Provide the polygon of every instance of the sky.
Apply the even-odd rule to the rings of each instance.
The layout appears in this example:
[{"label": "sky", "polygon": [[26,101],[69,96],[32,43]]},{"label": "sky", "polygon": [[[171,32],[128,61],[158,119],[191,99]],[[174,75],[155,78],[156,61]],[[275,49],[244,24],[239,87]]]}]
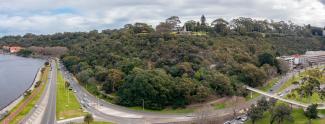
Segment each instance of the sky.
[{"label": "sky", "polygon": [[308,24],[323,27],[325,26],[325,0],[0,0],[0,36],[9,35],[22,35],[26,33],[43,34],[50,34],[58,32],[68,32],[98,30],[120,28],[126,24],[138,22],[144,22],[154,26],[171,16],[179,16],[181,21],[194,20],[199,20],[203,13],[206,17],[208,22],[218,18],[223,18],[229,21],[234,18],[243,17],[250,17],[256,19],[261,19],[291,21],[299,25]]}]

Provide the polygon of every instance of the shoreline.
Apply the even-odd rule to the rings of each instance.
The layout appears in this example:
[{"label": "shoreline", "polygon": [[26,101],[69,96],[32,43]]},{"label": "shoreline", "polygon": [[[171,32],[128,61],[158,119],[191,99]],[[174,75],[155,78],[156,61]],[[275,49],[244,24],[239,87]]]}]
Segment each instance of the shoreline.
[{"label": "shoreline", "polygon": [[40,66],[36,74],[35,75],[33,83],[32,82],[28,89],[25,90],[24,93],[23,93],[11,102],[5,106],[5,107],[0,110],[0,115],[2,114],[6,114],[6,112],[9,112],[15,107],[23,100],[25,96],[24,95],[25,92],[29,90],[33,91],[35,87],[37,81],[39,81],[41,77],[41,71],[44,66],[43,64],[41,67]]}]

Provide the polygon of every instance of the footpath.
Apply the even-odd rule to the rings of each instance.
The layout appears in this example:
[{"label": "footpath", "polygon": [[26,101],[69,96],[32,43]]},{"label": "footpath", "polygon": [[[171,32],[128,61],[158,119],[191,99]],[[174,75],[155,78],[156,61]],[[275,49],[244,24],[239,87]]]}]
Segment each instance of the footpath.
[{"label": "footpath", "polygon": [[[10,115],[9,112],[10,111],[13,109],[22,102],[23,99],[24,101],[24,94],[23,94],[19,97],[4,108],[0,111],[0,116],[1,114],[4,115],[9,114],[5,119],[4,117],[4,119],[3,123],[5,124],[9,123],[11,119],[19,113],[27,104],[33,97],[37,95],[40,89],[41,88],[37,88],[38,92],[34,92],[29,96],[28,97],[23,103],[18,106],[18,108],[15,112],[11,112]],[[34,81],[31,85],[29,89],[25,90],[28,91],[33,91],[35,88],[36,83],[41,79],[42,73],[41,71],[43,67],[44,66],[40,67],[34,79]]]}]

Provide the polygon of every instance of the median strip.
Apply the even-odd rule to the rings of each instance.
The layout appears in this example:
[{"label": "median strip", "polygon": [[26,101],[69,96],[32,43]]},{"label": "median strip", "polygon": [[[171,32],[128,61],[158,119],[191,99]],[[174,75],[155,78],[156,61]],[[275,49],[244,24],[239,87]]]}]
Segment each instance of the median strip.
[{"label": "median strip", "polygon": [[56,116],[57,120],[61,120],[69,118],[78,117],[82,116],[86,114],[86,112],[83,112],[83,111],[79,103],[76,98],[77,97],[73,94],[73,90],[69,87],[69,83],[64,80],[62,73],[58,68],[58,65],[57,67],[57,82],[56,105]]}]

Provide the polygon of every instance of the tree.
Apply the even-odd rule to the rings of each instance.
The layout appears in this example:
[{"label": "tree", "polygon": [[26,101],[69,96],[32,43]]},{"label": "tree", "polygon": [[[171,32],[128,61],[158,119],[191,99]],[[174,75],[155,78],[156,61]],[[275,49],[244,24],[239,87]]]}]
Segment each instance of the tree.
[{"label": "tree", "polygon": [[325,98],[325,88],[323,88],[319,91],[319,95],[322,100],[324,100]]},{"label": "tree", "polygon": [[219,34],[224,35],[228,34],[228,33],[230,29],[229,30],[228,25],[229,23],[225,20],[221,18],[215,20],[211,23],[212,27],[213,25],[214,27],[215,32]]},{"label": "tree", "polygon": [[94,72],[90,69],[86,69],[88,70],[84,70],[80,72],[77,74],[77,78],[78,78],[80,82],[85,83],[89,83],[87,82],[88,80],[88,79],[92,77],[93,73]]},{"label": "tree", "polygon": [[17,53],[18,56],[27,57],[29,57],[32,53],[32,51],[27,49],[23,49],[18,52]]},{"label": "tree", "polygon": [[230,80],[228,77],[220,73],[214,73],[214,72],[211,74],[205,74],[204,79],[210,83],[211,88],[215,91],[216,95],[224,96],[227,95],[232,95],[234,91],[233,91]]},{"label": "tree", "polygon": [[252,120],[252,124],[255,124],[256,120],[262,119],[263,117],[263,111],[259,106],[252,104],[250,108],[247,113],[247,116]]},{"label": "tree", "polygon": [[62,60],[64,65],[66,66],[68,70],[73,72],[74,74],[76,72],[76,68],[74,68],[74,65],[77,65],[79,63],[80,59],[79,57],[75,56],[64,56]]},{"label": "tree", "polygon": [[292,111],[289,106],[288,106],[284,104],[281,104],[276,106],[270,110],[271,116],[270,120],[270,124],[273,124],[275,122],[278,124],[282,124],[285,120],[292,121],[293,121],[293,117],[291,115]]},{"label": "tree", "polygon": [[270,105],[270,103],[265,99],[267,98],[263,97],[261,99],[257,101],[257,106],[263,111],[265,111],[269,109]]},{"label": "tree", "polygon": [[46,66],[49,66],[50,63],[47,61],[43,64]]},{"label": "tree", "polygon": [[248,32],[252,32],[253,30],[253,24],[254,26],[253,22],[254,23],[253,19],[249,18],[241,17],[234,19],[230,22],[232,22],[232,26],[235,30],[237,32],[242,35],[246,35]]},{"label": "tree", "polygon": [[171,104],[172,100],[171,98],[172,90],[171,91],[173,85],[174,87],[174,82],[169,75],[167,75],[164,71],[158,70],[145,70],[137,68],[135,68],[126,78],[124,83],[119,89],[117,93],[119,97],[118,103],[122,105],[131,106],[142,106],[142,105],[144,101],[144,106],[145,108],[156,109],[163,109],[165,105]]},{"label": "tree", "polygon": [[93,114],[88,114],[90,113],[86,114],[86,116],[84,118],[84,122],[88,124],[89,124],[94,121],[94,119],[92,115]]},{"label": "tree", "polygon": [[65,81],[65,86],[66,88],[70,87],[70,83],[67,81]]},{"label": "tree", "polygon": [[167,33],[171,32],[174,26],[173,25],[169,23],[161,22],[160,24],[156,26],[156,32],[159,33]]},{"label": "tree", "polygon": [[154,31],[154,29],[149,25],[145,23],[136,22],[132,28],[131,29],[133,32],[137,34],[138,33],[149,33]]},{"label": "tree", "polygon": [[197,22],[193,20],[191,20],[186,22],[185,22],[184,26],[186,27],[187,31],[193,31],[197,32],[198,31],[197,26],[198,28],[197,23]]},{"label": "tree", "polygon": [[264,82],[267,77],[265,72],[264,71],[264,70],[257,68],[255,65],[251,64],[243,64],[241,68],[241,74],[239,75],[239,79],[250,86],[254,87],[259,86],[261,86]]},{"label": "tree", "polygon": [[305,77],[305,78],[302,82],[302,84],[300,88],[297,88],[297,90],[300,96],[304,97],[308,97],[309,99],[310,102],[310,99],[313,94],[314,93],[319,91],[320,89],[320,84],[319,80],[316,79],[312,77]]},{"label": "tree", "polygon": [[317,107],[319,105],[315,104],[311,104],[313,105],[308,106],[305,112],[304,111],[304,115],[308,118],[309,122],[309,124],[311,124],[311,120],[314,119],[318,118],[318,114],[317,116],[318,112]]},{"label": "tree", "polygon": [[123,72],[117,69],[110,69],[109,68],[107,77],[108,85],[105,85],[109,87],[104,89],[106,90],[105,91],[108,93],[117,91],[115,90],[122,85],[123,75],[124,75]]},{"label": "tree", "polygon": [[323,75],[323,71],[322,73],[318,68],[314,69],[307,70],[307,74],[310,76],[318,79],[319,78]]},{"label": "tree", "polygon": [[267,64],[272,65],[272,66],[275,64],[275,60],[273,56],[274,55],[272,55],[268,53],[265,53],[258,55],[258,59],[260,63],[260,65]]},{"label": "tree", "polygon": [[277,60],[276,61],[276,66],[278,70],[281,74],[284,74],[288,72],[290,68],[288,63],[283,60],[279,59]]},{"label": "tree", "polygon": [[178,16],[172,16],[166,19],[166,24],[171,26],[172,30],[175,30],[179,23],[180,25],[181,22]]}]

